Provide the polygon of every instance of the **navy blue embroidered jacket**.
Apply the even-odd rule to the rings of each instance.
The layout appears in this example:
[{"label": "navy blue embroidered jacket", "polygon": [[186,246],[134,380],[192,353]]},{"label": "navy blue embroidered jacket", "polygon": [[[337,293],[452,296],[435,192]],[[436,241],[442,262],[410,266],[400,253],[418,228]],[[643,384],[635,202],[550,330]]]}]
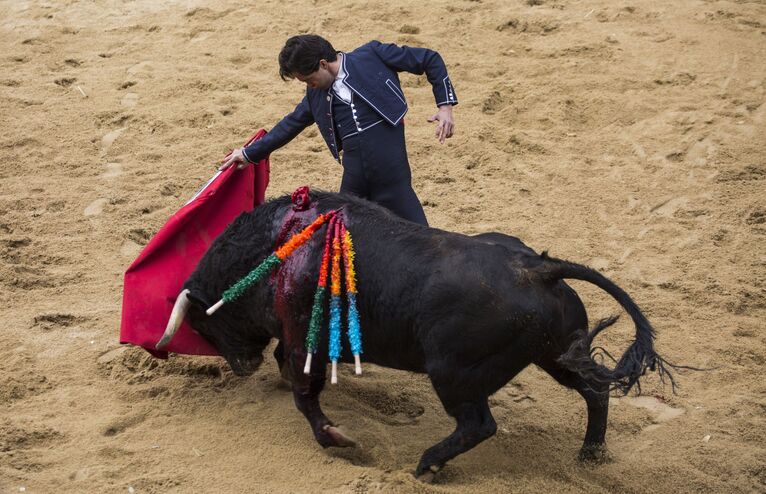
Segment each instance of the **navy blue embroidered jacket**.
[{"label": "navy blue embroidered jacket", "polygon": [[[455,106],[458,102],[444,63],[440,55],[432,50],[371,41],[342,57],[343,68],[346,74],[343,80],[353,93],[363,99],[391,125],[399,124],[409,108],[400,85],[398,72],[405,71],[420,75],[425,73],[432,86],[437,106],[448,104]],[[309,125],[315,122],[333,156],[338,159],[342,144],[335,131],[332,112],[333,93],[329,90],[309,88],[305,96],[292,113],[288,114],[266,135],[246,148],[244,152],[247,160],[254,163],[290,141]]]}]

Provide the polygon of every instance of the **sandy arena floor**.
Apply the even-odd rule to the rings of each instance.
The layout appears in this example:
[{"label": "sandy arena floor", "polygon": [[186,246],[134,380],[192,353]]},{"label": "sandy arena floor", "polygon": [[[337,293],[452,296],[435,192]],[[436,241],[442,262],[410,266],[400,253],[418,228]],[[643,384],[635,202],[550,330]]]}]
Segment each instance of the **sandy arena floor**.
[{"label": "sandy arena floor", "polygon": [[[766,492],[766,333],[766,105],[766,4],[762,1],[517,0],[355,1],[5,1],[0,2],[0,417],[0,492],[163,492],[395,492],[399,493],[538,492]],[[308,31],[325,35],[342,51],[374,39],[438,49],[447,62],[459,99],[456,136],[440,146],[426,120],[435,110],[426,78],[404,74],[402,81],[411,106],[406,129],[415,185],[433,226],[468,233],[499,231],[519,236],[536,249],[598,268],[633,295],[658,330],[658,350],[671,361],[716,370],[681,374],[677,396],[650,377],[643,397],[613,399],[607,441],[616,461],[590,468],[575,461],[585,427],[585,402],[536,369],[530,367],[491,399],[498,435],[450,463],[431,486],[411,477],[421,452],[453,429],[425,377],[376,367],[357,380],[344,368],[343,384],[323,393],[325,411],[361,443],[355,450],[320,450],[270,360],[253,378],[235,378],[221,359],[175,356],[164,362],[118,343],[123,272],[151,236],[212,174],[217,160],[260,127],[270,127],[302,98],[302,84],[278,79],[276,57],[287,36]],[[337,190],[341,171],[313,128],[272,156],[271,197],[305,184]],[[609,296],[575,281],[593,320],[619,310]],[[634,329],[623,321],[602,339],[611,350],[623,350]]]}]

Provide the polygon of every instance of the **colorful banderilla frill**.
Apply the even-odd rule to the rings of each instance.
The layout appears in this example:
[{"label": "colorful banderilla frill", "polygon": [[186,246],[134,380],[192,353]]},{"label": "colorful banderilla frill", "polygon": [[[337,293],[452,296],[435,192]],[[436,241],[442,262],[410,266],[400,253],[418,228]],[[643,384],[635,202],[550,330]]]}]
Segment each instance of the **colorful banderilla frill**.
[{"label": "colorful banderilla frill", "polygon": [[299,233],[295,235],[281,247],[269,256],[248,274],[233,285],[223,293],[222,299],[206,310],[206,314],[211,315],[222,306],[225,302],[229,302],[239,297],[251,286],[269,273],[278,266],[298,248],[308,241],[315,232],[326,222],[335,217],[336,211],[331,211],[325,214],[320,214],[315,221]]},{"label": "colorful banderilla frill", "polygon": [[358,376],[362,373],[360,356],[362,352],[361,330],[356,302],[357,289],[356,288],[356,276],[354,264],[354,259],[355,255],[352,238],[350,232],[346,229],[345,224],[341,224],[342,245],[342,249],[346,279],[347,311],[347,325],[348,337],[352,353],[355,360],[355,372]]},{"label": "colorful banderilla frill", "polygon": [[[323,323],[324,307],[324,299],[328,281],[328,271],[330,276],[330,296],[328,330],[329,349],[328,356],[332,363],[331,374],[331,384],[337,384],[337,363],[341,354],[342,302],[342,284],[345,280],[347,314],[346,324],[350,346],[355,359],[355,374],[361,374],[362,370],[360,356],[362,352],[361,333],[358,309],[356,303],[356,277],[354,265],[355,254],[351,235],[340,217],[334,217],[328,225],[317,290],[315,295],[311,321],[305,344],[307,355],[304,373],[309,374],[313,355],[317,349],[318,335]],[[341,274],[341,268],[345,274],[345,279]]]},{"label": "colorful banderilla frill", "polygon": [[332,384],[337,384],[337,363],[340,357],[341,351],[341,302],[340,298],[341,292],[341,257],[340,226],[338,222],[334,221],[332,225],[334,231],[332,242],[331,285],[330,309],[329,330],[329,349],[328,356],[332,362],[331,379]]},{"label": "colorful banderilla frill", "polygon": [[333,226],[334,220],[331,219],[326,230],[324,250],[321,263],[317,288],[315,293],[310,322],[305,341],[305,347],[307,351],[307,356],[304,368],[304,373],[309,375],[312,361],[312,355],[317,351],[319,335],[320,330],[323,324],[324,314],[324,305],[330,257],[331,241],[334,229]]}]

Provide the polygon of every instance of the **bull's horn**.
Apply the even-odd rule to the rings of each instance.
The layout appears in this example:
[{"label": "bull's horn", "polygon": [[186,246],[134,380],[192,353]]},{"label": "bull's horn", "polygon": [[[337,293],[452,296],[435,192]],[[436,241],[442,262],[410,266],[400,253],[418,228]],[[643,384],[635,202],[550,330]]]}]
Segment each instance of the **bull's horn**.
[{"label": "bull's horn", "polygon": [[162,337],[155,347],[158,351],[169,343],[181,325],[182,322],[190,305],[190,301],[187,295],[190,291],[188,289],[184,289],[179,295],[173,307],[167,327]]}]

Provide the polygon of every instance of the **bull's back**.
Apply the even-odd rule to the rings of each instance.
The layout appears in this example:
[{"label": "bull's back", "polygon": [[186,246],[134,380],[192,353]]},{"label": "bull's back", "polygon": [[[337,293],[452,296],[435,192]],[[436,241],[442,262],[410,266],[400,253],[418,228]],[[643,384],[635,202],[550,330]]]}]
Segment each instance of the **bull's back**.
[{"label": "bull's back", "polygon": [[364,243],[357,250],[358,297],[362,319],[366,359],[386,366],[423,370],[427,352],[442,345],[445,338],[458,342],[465,341],[460,335],[477,335],[481,344],[506,345],[513,342],[513,329],[520,326],[511,322],[514,317],[525,317],[532,302],[523,296],[514,298],[507,295],[519,290],[518,270],[512,267],[515,262],[503,246],[430,229],[425,235],[411,237],[398,246],[390,245],[375,249],[364,249]]},{"label": "bull's back", "polygon": [[416,227],[406,222],[384,222],[350,225],[356,248],[357,296],[362,326],[365,360],[394,368],[423,371],[429,353],[469,352],[475,357],[514,345],[541,348],[551,327],[558,333],[570,313],[577,312],[582,305],[574,292],[561,282],[545,283],[535,276],[535,267],[543,263],[542,258],[517,238],[497,233],[484,234],[474,237],[428,228]]}]

